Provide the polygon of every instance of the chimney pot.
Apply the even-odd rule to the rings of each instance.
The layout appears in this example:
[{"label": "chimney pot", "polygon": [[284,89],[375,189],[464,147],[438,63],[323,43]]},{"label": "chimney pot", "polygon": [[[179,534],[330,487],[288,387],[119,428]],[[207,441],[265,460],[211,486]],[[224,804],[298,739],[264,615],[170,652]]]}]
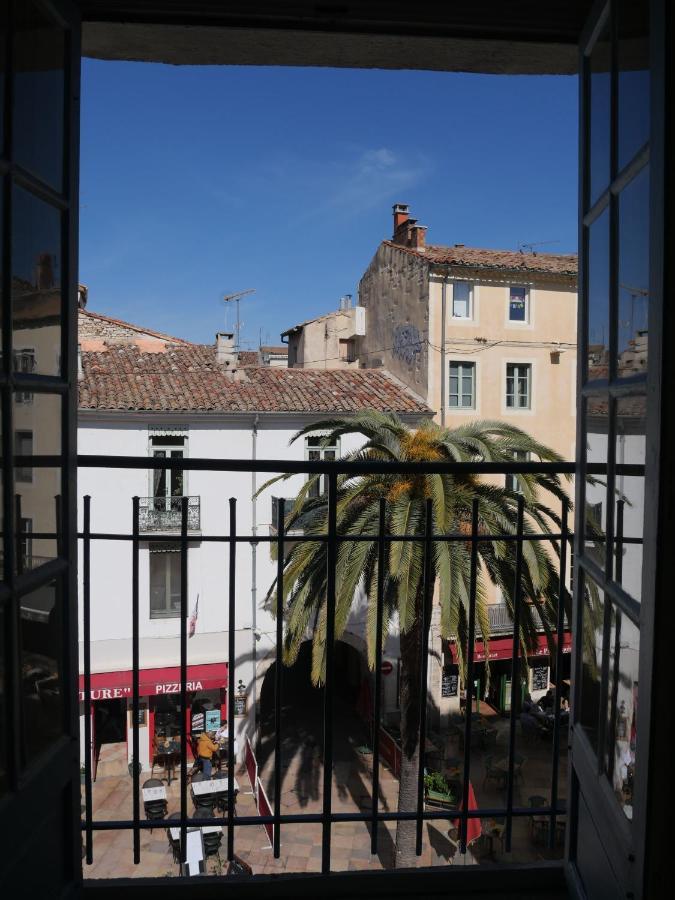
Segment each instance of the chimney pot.
[{"label": "chimney pot", "polygon": [[401,226],[407,222],[409,218],[409,207],[407,204],[397,203],[393,205],[393,238],[396,239],[397,232]]},{"label": "chimney pot", "polygon": [[216,332],[216,362],[221,365],[234,366],[237,361],[237,355],[234,348],[234,334],[231,332]]}]

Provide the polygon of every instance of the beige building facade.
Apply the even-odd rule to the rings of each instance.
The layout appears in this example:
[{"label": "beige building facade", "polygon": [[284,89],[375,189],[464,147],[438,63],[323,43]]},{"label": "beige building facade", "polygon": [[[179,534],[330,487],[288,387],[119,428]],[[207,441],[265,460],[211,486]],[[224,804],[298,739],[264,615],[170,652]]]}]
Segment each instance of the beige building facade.
[{"label": "beige building facade", "polygon": [[357,348],[361,367],[384,367],[420,395],[435,412],[437,422],[451,427],[476,419],[498,419],[519,426],[569,459],[574,459],[576,360],[576,256],[492,250],[454,246],[426,245],[426,229],[409,217],[406,205],[395,205],[393,240],[382,242],[359,285],[359,304],[365,308],[368,327]]},{"label": "beige building facade", "polygon": [[288,368],[336,369],[349,368],[359,368],[358,348],[360,339],[365,335],[365,310],[359,306],[353,306],[349,295],[342,298],[338,310],[301,323],[287,330],[281,335],[282,339],[288,342]]}]

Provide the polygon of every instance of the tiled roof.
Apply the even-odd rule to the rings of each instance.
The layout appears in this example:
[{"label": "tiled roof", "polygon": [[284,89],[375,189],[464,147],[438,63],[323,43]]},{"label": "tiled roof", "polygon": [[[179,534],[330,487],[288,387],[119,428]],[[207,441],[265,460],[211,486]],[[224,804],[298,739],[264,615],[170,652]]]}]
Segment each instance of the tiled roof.
[{"label": "tiled roof", "polygon": [[384,243],[403,252],[410,253],[433,264],[446,265],[461,267],[559,275],[576,277],[578,269],[578,259],[576,254],[561,254],[537,253],[453,246],[427,245],[424,250],[418,250],[400,245],[392,241],[384,241]]},{"label": "tiled roof", "polygon": [[208,345],[167,346],[162,352],[143,352],[133,344],[113,345],[102,351],[83,351],[81,355],[83,374],[79,387],[81,409],[113,410],[168,411],[349,413],[369,409],[407,413],[429,414],[429,410],[419,398],[382,370],[319,370],[261,366],[239,369],[235,375],[216,362],[214,346]]},{"label": "tiled roof", "polygon": [[259,353],[258,351],[247,351],[239,351],[238,356],[240,366],[257,366],[260,364]]}]

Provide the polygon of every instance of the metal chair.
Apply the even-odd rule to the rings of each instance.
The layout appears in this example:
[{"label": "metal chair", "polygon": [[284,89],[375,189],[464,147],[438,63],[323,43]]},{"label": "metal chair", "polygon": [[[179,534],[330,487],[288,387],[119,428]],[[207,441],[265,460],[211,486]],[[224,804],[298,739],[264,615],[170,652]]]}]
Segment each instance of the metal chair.
[{"label": "metal chair", "polygon": [[488,780],[494,780],[500,788],[504,788],[506,783],[507,775],[502,769],[498,768],[493,765],[493,755],[486,755],[484,758],[485,774],[483,784],[486,788]]},{"label": "metal chair", "polygon": [[162,787],[163,784],[162,780],[158,779],[150,778],[143,783],[142,788],[144,789],[149,788]]}]

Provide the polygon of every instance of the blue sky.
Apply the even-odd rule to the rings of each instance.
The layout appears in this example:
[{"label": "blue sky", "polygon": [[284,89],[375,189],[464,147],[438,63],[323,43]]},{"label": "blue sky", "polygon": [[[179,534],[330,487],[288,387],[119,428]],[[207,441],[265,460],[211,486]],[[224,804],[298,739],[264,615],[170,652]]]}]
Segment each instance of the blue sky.
[{"label": "blue sky", "polygon": [[519,242],[556,241],[540,248],[554,252],[576,251],[577,161],[577,79],[569,77],[503,77],[438,73],[266,68],[188,68],[84,60],[82,96],[80,280],[89,286],[89,308],[197,341],[209,341],[226,325],[222,295],[254,287],[257,292],[241,304],[243,342],[278,342],[280,332],[302,320],[336,308],[340,295],[357,292],[357,284],[381,240],[392,236],[391,204],[406,201],[419,222],[428,226],[428,242],[517,249]]}]

